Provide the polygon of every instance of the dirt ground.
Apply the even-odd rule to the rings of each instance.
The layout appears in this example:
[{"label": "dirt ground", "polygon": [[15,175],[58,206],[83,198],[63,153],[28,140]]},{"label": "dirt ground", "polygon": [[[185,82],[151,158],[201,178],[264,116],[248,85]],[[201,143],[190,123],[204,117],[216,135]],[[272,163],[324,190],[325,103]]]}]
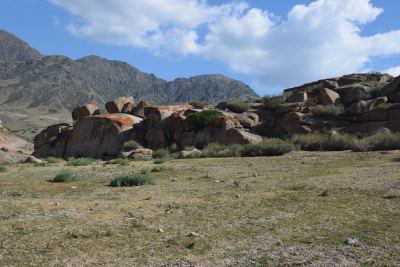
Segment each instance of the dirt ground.
[{"label": "dirt ground", "polygon": [[[280,157],[235,158],[176,160],[161,164],[173,170],[153,173],[155,184],[128,188],[113,188],[106,185],[118,175],[133,173],[159,166],[150,161],[132,161],[126,166],[105,164],[101,162],[81,167],[66,166],[62,163],[49,164],[43,167],[31,164],[19,164],[7,166],[5,171],[0,172],[0,266],[294,266],[400,266],[400,152],[395,151],[390,153],[376,152],[363,153],[341,152],[296,152]],[[77,182],[63,183],[48,182],[62,169],[69,169],[78,176]]]}]

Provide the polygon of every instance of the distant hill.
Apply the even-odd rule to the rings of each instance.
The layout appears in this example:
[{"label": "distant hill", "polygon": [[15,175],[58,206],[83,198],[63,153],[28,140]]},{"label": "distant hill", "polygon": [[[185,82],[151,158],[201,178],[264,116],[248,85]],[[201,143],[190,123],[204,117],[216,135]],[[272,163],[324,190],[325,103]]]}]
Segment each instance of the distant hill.
[{"label": "distant hill", "polygon": [[158,78],[152,74],[143,73],[136,68],[124,62],[104,59],[96,56],[90,56],[75,60],[62,56],[44,56],[12,34],[0,29],[0,110],[12,110],[30,112],[41,114],[54,113],[65,113],[70,111],[78,105],[88,102],[95,102],[102,106],[107,101],[123,95],[133,96],[137,100],[141,99],[158,104],[170,104],[191,101],[204,101],[213,103],[231,98],[239,98],[248,99],[258,97],[250,87],[239,81],[220,75],[203,75],[190,78],[180,78],[170,82]]}]

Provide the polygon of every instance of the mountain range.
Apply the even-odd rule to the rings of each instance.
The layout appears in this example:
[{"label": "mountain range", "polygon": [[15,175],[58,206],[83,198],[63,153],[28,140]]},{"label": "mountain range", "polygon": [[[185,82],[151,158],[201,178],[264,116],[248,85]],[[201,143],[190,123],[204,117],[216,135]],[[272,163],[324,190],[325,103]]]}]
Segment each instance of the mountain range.
[{"label": "mountain range", "polygon": [[4,30],[0,30],[0,110],[15,111],[28,113],[41,114],[69,113],[74,107],[89,102],[94,102],[101,106],[107,101],[120,96],[133,96],[135,100],[144,100],[156,104],[170,104],[193,101],[201,101],[213,103],[233,98],[251,99],[257,97],[256,93],[247,85],[241,82],[219,74],[204,75],[188,78],[179,78],[172,81],[166,81],[151,74],[145,73],[124,62],[106,59],[96,56],[89,56],[74,60],[64,56],[45,56],[14,35]]}]

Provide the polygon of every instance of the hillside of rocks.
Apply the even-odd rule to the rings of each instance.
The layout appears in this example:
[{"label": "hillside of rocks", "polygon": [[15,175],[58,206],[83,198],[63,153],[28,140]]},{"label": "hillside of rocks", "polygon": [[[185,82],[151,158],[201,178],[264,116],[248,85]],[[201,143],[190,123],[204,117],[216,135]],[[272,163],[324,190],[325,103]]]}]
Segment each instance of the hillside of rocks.
[{"label": "hillside of rocks", "polygon": [[[246,103],[239,100],[232,100],[212,105],[200,105],[196,102],[170,106],[158,106],[143,101],[135,102],[133,97],[121,97],[105,104],[106,113],[102,113],[98,105],[94,103],[79,106],[72,111],[73,125],[64,123],[50,126],[35,137],[35,155],[39,157],[54,156],[67,158],[72,157],[112,158],[129,155],[123,153],[124,143],[133,140],[147,149],[156,149],[169,147],[173,145],[180,149],[191,146],[201,148],[211,143],[218,143],[226,145],[239,144],[254,144],[262,142],[263,137],[272,137],[285,138],[293,135],[327,131],[347,133],[358,135],[366,135],[381,131],[400,131],[400,77],[394,78],[386,74],[371,73],[367,74],[354,74],[319,81],[288,89],[281,96],[265,97],[255,102]],[[149,153],[141,150],[137,153]]]},{"label": "hillside of rocks", "polygon": [[27,114],[68,114],[77,106],[90,102],[95,102],[102,108],[107,101],[124,95],[132,96],[136,99],[141,99],[156,104],[170,104],[191,101],[204,101],[214,103],[231,98],[253,99],[257,96],[250,87],[239,81],[218,74],[204,75],[188,78],[180,78],[173,81],[166,81],[157,77],[153,74],[145,73],[124,62],[104,59],[97,56],[89,56],[76,60],[61,55],[51,56],[43,55],[12,34],[0,29],[0,110],[23,112]]}]

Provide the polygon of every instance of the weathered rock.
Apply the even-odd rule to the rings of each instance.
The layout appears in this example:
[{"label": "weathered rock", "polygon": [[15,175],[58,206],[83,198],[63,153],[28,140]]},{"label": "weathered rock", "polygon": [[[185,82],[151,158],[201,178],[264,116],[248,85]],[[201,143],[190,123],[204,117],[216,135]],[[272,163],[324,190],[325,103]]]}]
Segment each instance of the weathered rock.
[{"label": "weathered rock", "polygon": [[278,107],[275,112],[278,115],[282,115],[293,112],[299,112],[302,108],[304,106],[304,102],[299,102],[295,103],[288,103],[280,104]]},{"label": "weathered rock", "polygon": [[340,88],[339,92],[340,96],[340,100],[342,104],[348,105],[351,103],[363,100],[367,100],[369,96],[370,91],[370,87],[366,85],[360,84],[353,84],[345,86],[344,86]]},{"label": "weathered rock", "polygon": [[388,119],[388,108],[374,108],[376,109],[372,109],[368,114],[368,120],[371,121],[387,121]]},{"label": "weathered rock", "polygon": [[305,115],[301,113],[297,112],[291,112],[293,113],[289,113],[284,116],[281,122],[282,126],[286,133],[290,136],[296,134],[301,134],[311,132],[310,127],[305,126],[300,123],[302,119]]},{"label": "weathered rock", "polygon": [[91,116],[96,115],[100,115],[100,111],[97,105],[95,104],[90,103],[76,108],[73,110],[72,115],[73,121],[76,121],[82,118]]},{"label": "weathered rock", "polygon": [[185,159],[186,158],[197,158],[201,157],[202,153],[201,151],[197,149],[194,149],[190,151],[182,150],[179,155],[179,158]]},{"label": "weathered rock", "polygon": [[144,112],[145,107],[149,106],[149,104],[148,103],[144,101],[140,101],[137,106],[135,106],[132,110],[132,115],[142,118],[144,118],[145,117]]},{"label": "weathered rock", "polygon": [[153,155],[153,150],[144,148],[140,148],[133,151],[128,155],[128,159],[129,158],[137,160],[151,160]]},{"label": "weathered rock", "polygon": [[381,90],[380,95],[383,96],[387,96],[391,101],[395,100],[393,99],[396,94],[396,93],[400,92],[400,77],[398,77],[394,79]]},{"label": "weathered rock", "polygon": [[400,104],[395,104],[397,105],[393,105],[389,108],[388,113],[388,119],[391,121],[396,120],[400,120]]},{"label": "weathered rock", "polygon": [[140,123],[143,119],[127,114],[104,114],[83,118],[77,122],[66,146],[65,157],[81,157],[102,158],[117,157],[121,150],[124,142],[128,141],[131,133],[130,132],[134,124]]},{"label": "weathered rock", "polygon": [[44,162],[43,161],[39,159],[32,155],[28,156],[25,160],[24,163],[36,163],[40,164]]},{"label": "weathered rock", "polygon": [[52,125],[41,131],[39,134],[35,136],[34,141],[34,148],[35,150],[45,144],[53,143],[58,140],[59,135],[67,129],[71,127],[69,124],[65,123],[62,123],[58,124]]},{"label": "weathered rock", "polygon": [[319,101],[322,105],[335,105],[336,101],[340,98],[340,95],[334,91],[326,88],[324,88],[320,90]]},{"label": "weathered rock", "polygon": [[307,92],[303,91],[304,92],[297,92],[292,95],[291,95],[286,99],[286,103],[290,103],[305,102],[307,101]]},{"label": "weathered rock", "polygon": [[261,136],[250,133],[242,129],[234,128],[232,128],[226,131],[226,137],[217,141],[222,144],[228,145],[239,144],[254,144],[262,142],[262,138]]},{"label": "weathered rock", "polygon": [[347,114],[350,115],[357,115],[368,112],[369,110],[369,106],[367,101],[362,100],[352,104],[346,111]]},{"label": "weathered rock", "polygon": [[146,119],[149,120],[156,122],[160,122],[168,117],[173,113],[179,111],[185,111],[185,110],[193,108],[191,105],[187,104],[181,104],[183,105],[165,106],[148,106],[144,108],[144,114]]},{"label": "weathered rock", "polygon": [[133,97],[127,97],[120,97],[113,101],[110,101],[105,104],[105,107],[109,114],[117,113],[131,113],[133,108],[134,108],[134,101]]},{"label": "weathered rock", "polygon": [[259,122],[259,116],[255,113],[249,112],[245,112],[245,113],[238,115],[235,116],[235,117],[244,128],[252,128],[256,126]]},{"label": "weathered rock", "polygon": [[39,133],[34,139],[34,148],[35,150],[33,154],[36,157],[43,158],[51,156],[58,157],[64,157],[68,141],[74,128],[66,124],[57,124],[48,127]]}]

